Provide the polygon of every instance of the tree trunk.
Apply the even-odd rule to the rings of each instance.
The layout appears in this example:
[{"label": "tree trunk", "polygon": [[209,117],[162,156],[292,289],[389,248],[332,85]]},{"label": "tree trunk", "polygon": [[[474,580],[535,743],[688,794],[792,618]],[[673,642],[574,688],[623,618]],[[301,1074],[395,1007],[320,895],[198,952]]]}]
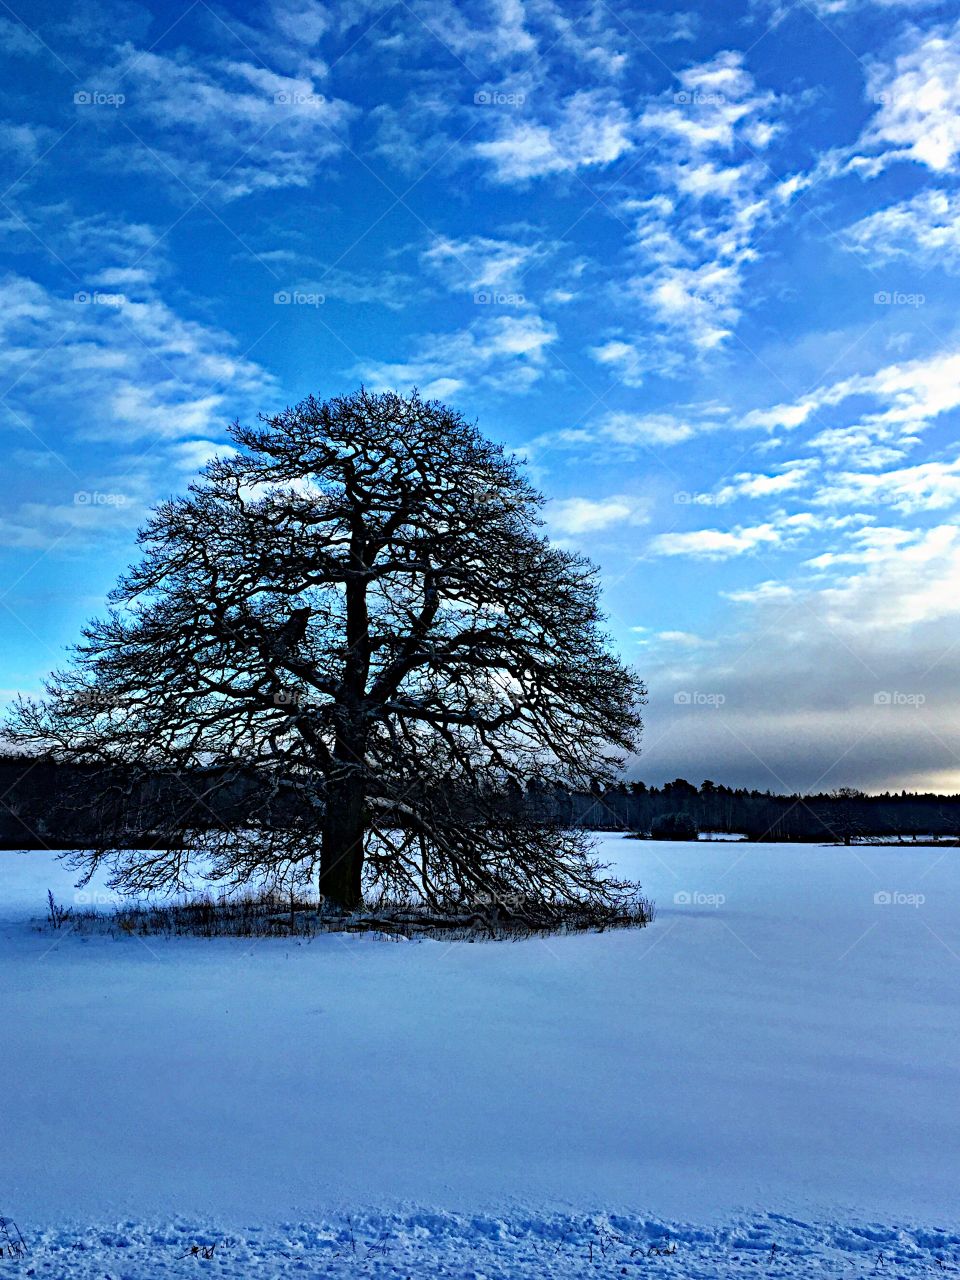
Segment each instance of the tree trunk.
[{"label": "tree trunk", "polygon": [[320,879],[319,887],[321,895],[331,904],[350,910],[356,908],[362,900],[361,881],[364,853],[365,815],[365,788],[362,776],[349,776],[331,787],[322,832]]}]

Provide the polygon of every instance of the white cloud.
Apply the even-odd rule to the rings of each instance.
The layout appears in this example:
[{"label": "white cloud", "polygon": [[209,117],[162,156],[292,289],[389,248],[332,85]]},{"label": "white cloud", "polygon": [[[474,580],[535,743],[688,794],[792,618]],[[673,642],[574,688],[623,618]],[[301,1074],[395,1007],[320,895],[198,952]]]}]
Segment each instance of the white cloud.
[{"label": "white cloud", "polygon": [[824,386],[791,403],[785,403],[766,410],[751,410],[738,421],[742,428],[795,429],[823,411],[858,397],[878,402],[874,411],[856,412],[839,427],[827,427],[810,441],[811,447],[822,449],[833,461],[847,457],[864,465],[888,465],[914,444],[918,436],[934,419],[960,406],[960,352],[949,350],[904,363],[885,366],[873,374],[855,375]]},{"label": "white cloud", "polygon": [[719,166],[710,161],[698,163],[685,162],[676,164],[668,170],[670,181],[679,193],[699,201],[709,198],[729,200],[737,195],[747,181],[755,177],[753,166],[741,165]]},{"label": "white cloud", "polygon": [[[130,480],[123,476],[124,489],[99,488],[94,491],[97,501],[35,502],[20,503],[8,514],[0,512],[0,545],[3,549],[50,550],[59,548],[67,552],[81,552],[88,553],[107,538],[120,537],[128,539],[146,514],[146,507],[141,498],[130,493]],[[85,498],[91,492],[80,490],[80,495]]]},{"label": "white cloud", "polygon": [[427,171],[446,176],[452,182],[454,169],[463,160],[463,148],[451,144],[448,122],[454,111],[450,93],[429,83],[423,88],[411,93],[400,105],[385,102],[367,110],[366,121],[373,130],[365,152],[373,160],[383,160],[404,174],[419,178]]},{"label": "white cloud", "polygon": [[923,190],[909,200],[882,209],[856,222],[845,231],[844,238],[851,241],[858,251],[874,260],[904,259],[912,263],[934,264],[952,270],[960,269],[960,194],[939,190]]},{"label": "white cloud", "polygon": [[137,79],[137,92],[124,107],[135,132],[150,124],[149,148],[130,138],[112,152],[118,161],[152,172],[159,178],[181,182],[203,198],[235,199],[259,190],[307,186],[326,163],[341,153],[357,109],[341,99],[326,96],[311,77],[283,75],[247,61],[216,58],[203,59],[185,52],[158,53],[123,45],[115,68],[103,75],[119,77],[128,66]]},{"label": "white cloud", "polygon": [[910,531],[901,528],[872,526],[855,530],[847,544],[847,550],[837,550],[824,552],[807,560],[806,566],[820,572],[846,565],[861,565],[869,555],[886,554],[910,542],[913,536]]},{"label": "white cloud", "polygon": [[733,602],[751,605],[784,604],[793,599],[797,593],[793,587],[783,582],[776,580],[767,580],[754,587],[727,591],[720,594]]},{"label": "white cloud", "polygon": [[620,411],[611,413],[599,422],[599,432],[602,437],[623,446],[670,445],[682,443],[707,428],[692,417],[684,418],[668,413],[635,414]]},{"label": "white cloud", "polygon": [[[49,129],[32,123],[0,121],[0,152],[5,154],[7,163],[28,167],[36,161],[43,149],[56,139],[56,134]],[[7,187],[11,186],[9,174],[4,182]]]},{"label": "white cloud", "polygon": [[310,47],[316,45],[329,27],[331,19],[328,6],[315,0],[274,0],[271,6],[271,12],[277,28],[294,44]]},{"label": "white cloud", "polygon": [[107,302],[56,296],[36,281],[22,276],[8,276],[0,285],[0,371],[13,385],[7,399],[22,420],[30,420],[33,405],[49,398],[68,401],[70,430],[88,440],[133,441],[160,437],[169,440],[218,434],[238,407],[251,408],[258,394],[272,384],[261,367],[237,354],[235,341],[223,331],[183,318],[158,297]]},{"label": "white cloud", "polygon": [[178,471],[193,476],[215,456],[223,458],[234,455],[237,451],[235,447],[224,442],[201,439],[194,439],[172,445],[166,453],[171,463]]},{"label": "white cloud", "polygon": [[[618,78],[626,65],[630,41],[621,22],[601,5],[570,17],[569,8],[557,0],[537,0],[533,4],[518,0],[492,0],[482,5],[465,5],[454,0],[425,0],[416,7],[417,25],[411,24],[410,38],[435,54],[438,43],[460,60],[476,75],[484,70],[502,75],[514,68],[523,70],[539,87],[546,83],[558,62],[574,62],[595,77]],[[665,31],[660,23],[657,34],[660,39],[682,38],[688,23],[671,21]]]},{"label": "white cloud", "polygon": [[861,634],[872,631],[881,634],[897,627],[911,627],[960,615],[960,529],[953,525],[942,525],[921,531],[892,530],[890,537],[882,537],[882,531],[872,530],[853,535],[854,551],[841,562],[857,564],[859,570],[816,593],[816,607],[828,624],[839,631]]},{"label": "white cloud", "polygon": [[765,524],[751,528],[738,528],[730,530],[709,529],[685,532],[660,534],[651,541],[650,549],[653,554],[667,556],[688,556],[713,559],[723,559],[749,551],[761,545],[779,542],[779,535],[773,525]]},{"label": "white cloud", "polygon": [[20,208],[9,194],[5,202],[11,215],[0,221],[0,234],[11,252],[26,253],[35,252],[39,241],[64,266],[79,288],[93,286],[105,287],[120,283],[137,287],[128,291],[141,294],[169,270],[164,254],[170,243],[156,228],[147,223],[131,221],[120,216],[105,214],[81,215],[66,201],[44,204],[34,201]]},{"label": "white cloud", "polygon": [[590,348],[590,354],[597,363],[610,369],[616,375],[619,382],[630,387],[642,386],[644,370],[644,362],[640,353],[633,344],[619,340],[610,340],[598,347]]},{"label": "white cloud", "polygon": [[892,63],[875,62],[868,77],[868,94],[879,106],[861,141],[862,147],[878,155],[857,158],[854,163],[869,173],[898,159],[915,161],[936,172],[953,171],[960,149],[960,20],[951,27],[943,26],[930,29],[908,28]]},{"label": "white cloud", "polygon": [[546,258],[557,247],[552,244],[527,244],[481,236],[474,236],[460,239],[440,236],[421,255],[421,262],[439,274],[451,289],[461,288],[467,291],[490,289],[516,292],[512,287],[521,282],[525,271],[533,264]]},{"label": "white cloud", "polygon": [[909,9],[918,10],[937,6],[942,0],[804,0],[803,4],[799,5],[781,0],[762,0],[763,4],[768,5],[773,11],[773,21],[778,25],[785,17],[799,13],[805,17],[808,11],[822,19],[837,18],[858,13],[873,6],[882,9]]},{"label": "white cloud", "polygon": [[[960,615],[960,529],[950,523],[930,529],[879,528],[851,532],[842,553],[817,557],[814,576],[785,581],[768,580],[723,594],[751,611],[718,634],[716,647],[680,653],[651,648],[643,670],[653,693],[647,719],[653,742],[644,755],[647,776],[706,773],[747,784],[806,790],[845,784],[872,786],[930,785],[957,733],[956,689],[960,674],[960,650],[955,642]],[[676,716],[670,694],[679,689],[717,690],[725,695],[723,710],[700,716]]]},{"label": "white cloud", "polygon": [[657,639],[669,645],[690,649],[697,649],[705,647],[711,647],[715,642],[705,639],[694,633],[678,630],[664,630],[657,633]]},{"label": "white cloud", "polygon": [[695,348],[706,351],[719,347],[731,334],[740,316],[739,299],[742,287],[741,266],[754,257],[753,250],[746,250],[731,261],[710,260],[695,267],[664,264],[647,280],[643,277],[634,278],[630,283],[635,295],[641,297],[662,322],[676,333],[685,335]]},{"label": "white cloud", "polygon": [[441,398],[454,395],[466,386],[479,381],[496,390],[525,392],[544,375],[547,363],[547,350],[557,339],[556,328],[535,314],[527,312],[519,315],[505,315],[476,321],[467,328],[453,333],[430,335],[423,339],[423,355],[401,362],[376,362],[364,365],[359,371],[366,381],[378,388],[399,388],[417,385],[425,394]]},{"label": "white cloud", "polygon": [[843,472],[833,475],[813,500],[819,505],[885,505],[907,513],[944,509],[960,503],[960,458],[952,462],[932,461],[909,467],[879,473]]},{"label": "white cloud", "polygon": [[912,628],[960,616],[960,528],[950,523],[923,529],[905,529],[891,526],[850,529],[844,550],[823,553],[807,563],[828,581],[765,582],[754,588],[728,592],[728,598],[741,603],[781,606],[801,601],[807,620],[790,633],[790,644],[803,643],[803,628],[811,626],[854,641],[889,641],[901,648],[909,644],[907,635],[898,635],[895,628]]},{"label": "white cloud", "polygon": [[759,499],[778,496],[801,488],[809,482],[811,475],[820,465],[818,459],[805,459],[781,463],[772,473],[737,473],[729,483],[721,487],[716,496],[716,501],[722,504],[740,497]]},{"label": "white cloud", "polygon": [[502,184],[525,183],[532,179],[549,175],[571,173],[581,168],[603,167],[613,163],[633,147],[629,114],[622,104],[601,90],[581,90],[570,96],[547,120],[511,119],[500,122],[494,139],[474,144],[475,153],[490,164],[494,181]]},{"label": "white cloud", "polygon": [[578,497],[552,501],[547,511],[549,525],[560,534],[574,535],[603,530],[615,525],[639,525],[647,523],[649,518],[647,504],[641,500],[625,495],[614,495],[601,499]]},{"label": "white cloud", "polygon": [[460,6],[445,0],[432,0],[418,9],[418,17],[423,24],[424,34],[427,38],[444,46],[472,67],[519,57],[529,57],[537,53],[537,37],[528,27],[523,4],[518,0],[494,0],[482,14],[466,14]]},{"label": "white cloud", "polygon": [[[597,4],[573,15],[560,0],[491,0],[489,4],[465,6],[455,0],[420,0],[414,12],[403,6],[383,11],[372,39],[382,62],[403,76],[409,88],[404,99],[375,108],[370,115],[377,128],[376,152],[406,171],[421,173],[425,165],[451,175],[468,159],[479,161],[494,183],[526,185],[537,179],[606,167],[632,148],[635,112],[619,91],[623,74],[635,52],[637,30],[651,27],[645,16],[632,15],[630,32],[614,12]],[[657,42],[683,37],[691,23],[682,21],[655,22]],[[473,102],[464,99],[464,69],[468,75]]]},{"label": "white cloud", "polygon": [[327,299],[335,298],[353,304],[375,304],[393,311],[399,311],[422,298],[424,293],[423,282],[406,273],[358,269],[346,270],[338,266],[320,264],[316,274],[285,280],[291,287],[286,291],[320,295]]},{"label": "white cloud", "polygon": [[765,546],[773,548],[789,543],[811,530],[816,525],[815,517],[808,513],[799,513],[755,526],[738,526],[729,530],[709,529],[661,534],[652,539],[649,548],[652,554],[663,556],[685,556],[708,559],[724,559],[741,555]]},{"label": "white cloud", "polygon": [[0,39],[5,53],[9,56],[33,57],[42,55],[45,51],[40,39],[21,21],[13,21],[5,17],[0,17]]},{"label": "white cloud", "polygon": [[539,435],[531,443],[532,448],[554,448],[584,451],[589,450],[604,456],[616,455],[631,457],[656,448],[681,444],[697,436],[717,429],[718,422],[710,416],[717,406],[693,406],[687,416],[669,412],[637,413],[626,411],[611,411],[594,421],[580,426],[562,428]]},{"label": "white cloud", "polygon": [[679,72],[676,77],[682,89],[673,95],[673,102],[649,105],[644,114],[642,124],[646,130],[667,135],[693,152],[717,149],[729,151],[735,146],[738,126],[746,119],[755,124],[758,118],[774,101],[774,95],[757,93],[753,79],[743,66],[743,53],[725,50],[708,62],[694,65]]},{"label": "white cloud", "polygon": [[723,346],[740,320],[745,269],[759,257],[754,244],[757,230],[770,216],[775,179],[755,155],[770,145],[783,128],[773,114],[779,105],[773,93],[759,91],[739,52],[724,51],[710,61],[686,68],[676,76],[681,88],[645,108],[639,129],[656,150],[655,172],[662,190],[650,198],[625,202],[624,211],[636,217],[635,240],[643,270],[628,278],[626,289],[662,326],[659,345],[689,347],[704,354]]}]

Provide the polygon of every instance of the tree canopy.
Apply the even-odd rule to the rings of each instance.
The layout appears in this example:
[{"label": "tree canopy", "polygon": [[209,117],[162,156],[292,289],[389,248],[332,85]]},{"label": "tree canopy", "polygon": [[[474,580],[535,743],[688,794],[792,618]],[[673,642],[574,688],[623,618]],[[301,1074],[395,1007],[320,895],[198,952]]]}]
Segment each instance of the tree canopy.
[{"label": "tree canopy", "polygon": [[[503,801],[509,786],[532,776],[570,788],[611,781],[638,741],[643,684],[616,656],[603,629],[596,568],[582,556],[553,545],[543,533],[543,497],[525,480],[519,463],[458,413],[435,400],[363,391],[324,402],[311,398],[251,426],[232,426],[233,450],[210,462],[185,495],[160,504],[138,536],[142,556],[112,592],[109,615],[88,624],[68,666],[51,677],[44,700],[19,702],[8,731],[13,741],[67,759],[147,774],[174,773],[196,802],[143,813],[157,848],[123,853],[107,823],[101,847],[84,855],[87,870],[110,857],[116,882],[130,889],[180,884],[197,864],[216,876],[320,877],[320,890],[343,907],[357,904],[365,886],[424,895],[435,905],[487,893],[562,901],[611,891],[583,833],[521,821]],[[203,819],[241,770],[257,778],[258,809],[235,823]]]}]

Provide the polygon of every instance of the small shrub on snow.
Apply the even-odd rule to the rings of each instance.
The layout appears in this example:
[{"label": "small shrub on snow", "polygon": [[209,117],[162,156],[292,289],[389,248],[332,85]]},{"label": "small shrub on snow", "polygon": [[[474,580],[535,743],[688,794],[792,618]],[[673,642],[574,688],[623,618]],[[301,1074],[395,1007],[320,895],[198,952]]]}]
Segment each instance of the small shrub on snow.
[{"label": "small shrub on snow", "polygon": [[450,905],[443,913],[419,901],[381,898],[348,912],[296,893],[287,896],[265,891],[214,895],[205,894],[173,901],[135,904],[103,910],[93,908],[72,913],[74,931],[115,936],[280,937],[312,938],[325,933],[368,933],[397,938],[439,937],[468,940],[503,940],[558,933],[598,931],[614,928],[642,927],[654,920],[654,905],[635,887],[614,903],[525,901],[512,897],[496,901],[487,896]]},{"label": "small shrub on snow", "polygon": [[651,830],[652,839],[667,840],[697,840],[699,836],[699,829],[695,820],[690,814],[682,812],[663,814],[653,822]]},{"label": "small shrub on snow", "polygon": [[54,898],[52,891],[48,890],[47,898],[48,900],[48,921],[52,928],[59,930],[70,916],[71,913],[69,909],[57,903]]}]

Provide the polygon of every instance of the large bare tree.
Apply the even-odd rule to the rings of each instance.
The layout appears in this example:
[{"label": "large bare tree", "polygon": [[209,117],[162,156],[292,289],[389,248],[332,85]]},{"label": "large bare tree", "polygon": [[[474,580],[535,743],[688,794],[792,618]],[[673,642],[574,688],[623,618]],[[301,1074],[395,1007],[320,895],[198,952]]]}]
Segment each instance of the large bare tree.
[{"label": "large bare tree", "polygon": [[[82,856],[87,872],[109,857],[117,884],[136,889],[183,884],[199,859],[212,876],[319,876],[321,893],[344,908],[360,903],[365,883],[401,893],[422,893],[433,906],[508,895],[554,903],[585,901],[618,890],[593,858],[589,836],[530,821],[507,798],[526,777],[574,788],[613,778],[639,736],[643,684],[611,653],[599,613],[596,569],[582,557],[552,545],[542,533],[542,498],[524,479],[516,461],[455,412],[436,401],[363,391],[323,403],[311,398],[252,427],[233,426],[235,451],[210,463],[186,496],[160,504],[139,537],[143,558],[119,581],[108,617],[88,625],[68,667],[50,677],[44,700],[19,702],[8,730],[15,742],[63,760],[94,763],[106,778],[176,776],[193,797],[191,804],[156,803],[145,822],[155,848],[121,852],[122,834],[105,821],[101,845]],[[224,796],[240,776],[256,779],[257,809],[227,822]]]}]

